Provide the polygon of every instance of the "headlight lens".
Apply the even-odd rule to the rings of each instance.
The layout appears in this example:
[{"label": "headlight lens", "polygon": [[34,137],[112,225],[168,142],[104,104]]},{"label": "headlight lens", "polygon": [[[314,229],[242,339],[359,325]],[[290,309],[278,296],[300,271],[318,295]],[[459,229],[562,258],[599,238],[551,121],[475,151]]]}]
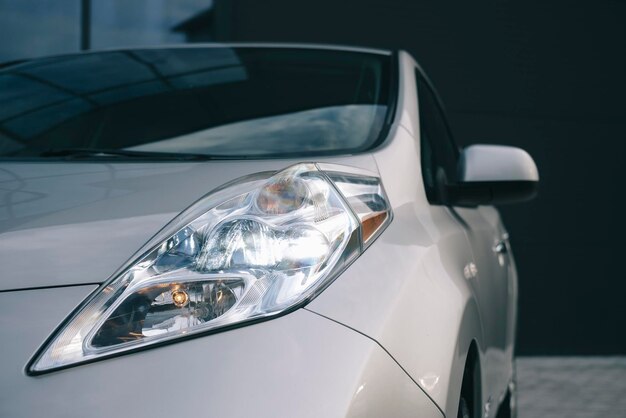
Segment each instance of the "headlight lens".
[{"label": "headlight lens", "polygon": [[149,345],[277,315],[310,300],[355,258],[392,217],[379,178],[336,166],[326,166],[323,171],[313,164],[298,164],[271,176],[249,178],[222,188],[197,202],[175,219],[142,249],[136,258],[96,291],[76,310],[35,358],[29,370],[33,373],[39,373],[144,347]]}]

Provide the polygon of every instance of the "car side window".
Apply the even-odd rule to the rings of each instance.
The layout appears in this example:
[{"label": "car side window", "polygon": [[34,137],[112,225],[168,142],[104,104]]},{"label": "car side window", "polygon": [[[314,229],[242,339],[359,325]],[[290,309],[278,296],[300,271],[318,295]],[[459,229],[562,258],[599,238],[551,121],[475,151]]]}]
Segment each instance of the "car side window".
[{"label": "car side window", "polygon": [[430,203],[437,204],[443,202],[439,185],[456,183],[458,179],[457,170],[459,151],[451,135],[445,116],[437,98],[429,85],[416,70],[416,75],[418,94],[420,126],[422,173],[427,196]]}]

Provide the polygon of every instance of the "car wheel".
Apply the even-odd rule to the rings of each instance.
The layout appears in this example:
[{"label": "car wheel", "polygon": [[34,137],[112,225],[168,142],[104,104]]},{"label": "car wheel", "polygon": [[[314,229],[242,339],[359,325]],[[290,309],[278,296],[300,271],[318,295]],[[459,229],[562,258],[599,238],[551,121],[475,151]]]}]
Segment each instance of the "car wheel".
[{"label": "car wheel", "polygon": [[514,395],[512,396],[510,389],[507,394],[499,408],[496,418],[516,418],[517,414],[516,415],[515,399]]},{"label": "car wheel", "polygon": [[457,417],[460,418],[471,418],[470,409],[469,409],[467,400],[463,397],[462,396],[459,403],[459,407]]},{"label": "car wheel", "polygon": [[460,396],[457,417],[460,418],[481,418],[480,402],[481,396],[480,387],[481,381],[479,364],[477,355],[469,353],[465,368],[464,373]]}]

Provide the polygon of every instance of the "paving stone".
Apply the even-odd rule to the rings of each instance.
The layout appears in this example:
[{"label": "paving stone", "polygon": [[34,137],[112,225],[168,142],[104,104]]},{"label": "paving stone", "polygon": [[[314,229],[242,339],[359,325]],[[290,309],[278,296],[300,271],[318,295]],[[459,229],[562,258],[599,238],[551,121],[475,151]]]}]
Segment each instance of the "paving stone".
[{"label": "paving stone", "polygon": [[626,418],[626,357],[520,357],[517,361],[517,371],[519,418]]}]

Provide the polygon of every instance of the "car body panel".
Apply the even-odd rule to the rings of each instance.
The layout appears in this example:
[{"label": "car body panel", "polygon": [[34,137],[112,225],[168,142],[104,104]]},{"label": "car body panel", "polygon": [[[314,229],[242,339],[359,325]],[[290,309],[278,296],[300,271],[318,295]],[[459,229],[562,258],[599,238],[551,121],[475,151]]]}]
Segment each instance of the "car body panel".
[{"label": "car body panel", "polygon": [[463,275],[465,265],[473,261],[471,250],[467,244],[463,228],[447,208],[420,204],[419,189],[414,182],[390,180],[389,176],[411,177],[416,157],[415,140],[401,128],[392,146],[384,149],[384,156],[377,154],[377,161],[386,189],[394,214],[394,220],[385,231],[360,258],[306,308],[338,321],[375,339],[398,361],[447,414],[457,407],[465,356],[473,339],[482,347],[482,333],[480,315],[476,307],[472,289]]},{"label": "car body panel", "polygon": [[198,338],[35,377],[24,375],[24,365],[32,353],[65,316],[67,307],[78,304],[95,287],[77,286],[0,293],[0,339],[3,343],[3,354],[0,358],[0,370],[4,371],[0,384],[0,416],[14,418],[39,416],[54,417],[94,417],[131,416],[135,417],[208,415],[212,416],[299,417],[412,417],[443,418],[442,413],[385,351],[370,339],[328,319],[302,309],[277,319],[202,338]]},{"label": "car body panel", "polygon": [[[307,307],[312,310],[338,321],[375,339],[393,356],[449,416],[456,415],[466,356],[472,343],[479,347],[482,384],[483,404],[494,403],[503,397],[512,376],[512,330],[507,324],[514,315],[517,293],[512,261],[498,266],[498,256],[492,251],[495,237],[505,235],[497,210],[491,207],[467,208],[452,208],[429,204],[424,189],[420,167],[419,130],[416,89],[413,75],[416,64],[408,54],[401,54],[399,111],[388,142],[373,152],[394,213],[393,223],[355,264]],[[466,278],[465,269],[471,263],[478,267],[478,275]]]},{"label": "car body panel", "polygon": [[465,225],[465,231],[475,259],[478,271],[475,278],[470,281],[479,307],[481,311],[481,318],[483,325],[486,351],[485,356],[485,364],[490,366],[483,371],[489,375],[485,377],[494,388],[500,388],[492,393],[492,399],[497,399],[504,394],[512,375],[513,352],[512,347],[511,317],[515,315],[517,294],[515,273],[511,271],[512,255],[509,250],[503,253],[496,252],[497,246],[507,240],[508,235],[503,228],[498,211],[492,207],[484,206],[472,209],[464,208],[455,208],[456,212]]},{"label": "car body panel", "polygon": [[[438,416],[456,416],[466,359],[471,346],[478,348],[483,404],[496,409],[513,377],[517,285],[515,265],[498,211],[494,207],[456,208],[428,204],[420,170],[420,124],[415,78],[416,62],[406,52],[400,52],[397,109],[387,139],[368,154],[314,159],[319,162],[352,166],[379,173],[392,207],[393,221],[362,255],[308,306],[273,320],[36,377],[25,376],[24,366],[38,347],[92,288],[87,286],[7,292],[12,289],[104,282],[172,218],[211,190],[238,177],[263,171],[277,171],[302,160],[212,161],[201,163],[78,163],[0,163],[0,264],[6,273],[0,279],[0,340],[6,343],[6,356],[0,359],[0,370],[9,370],[0,382],[0,416],[34,416],[46,412],[48,416],[174,415],[206,410],[216,416]],[[500,239],[508,247],[505,256],[492,251]],[[473,264],[477,272],[467,275],[467,268]],[[69,404],[69,394],[82,393]],[[199,377],[185,378],[192,369]],[[147,402],[154,398],[167,402]]]},{"label": "car body panel", "polygon": [[[284,159],[255,161],[216,161],[208,163],[154,163],[0,162],[0,264],[5,272],[0,279],[0,290],[104,282],[155,234],[179,213],[212,190],[239,177],[265,171],[278,171],[301,161]],[[336,162],[376,172],[376,165],[371,155],[364,154],[359,156],[322,158],[317,161]]]}]

